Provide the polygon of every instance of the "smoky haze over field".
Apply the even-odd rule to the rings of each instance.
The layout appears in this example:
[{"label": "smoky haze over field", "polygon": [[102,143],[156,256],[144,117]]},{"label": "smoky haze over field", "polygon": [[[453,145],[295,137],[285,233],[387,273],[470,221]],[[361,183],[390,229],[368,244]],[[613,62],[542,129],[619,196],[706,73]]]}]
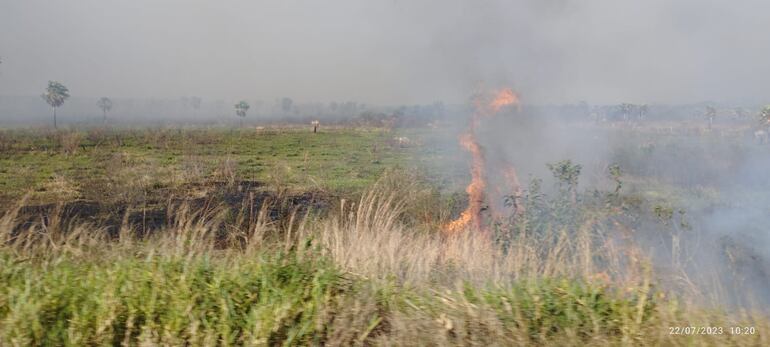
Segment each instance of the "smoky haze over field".
[{"label": "smoky haze over field", "polygon": [[70,87],[74,97],[173,98],[197,94],[206,100],[243,98],[267,100],[285,96],[307,101],[353,100],[374,104],[405,104],[434,102],[464,103],[478,81],[517,88],[526,103],[567,102],[616,103],[625,101],[645,103],[680,103],[704,101],[756,101],[765,97],[764,78],[770,74],[770,50],[765,20],[770,4],[762,0],[720,2],[693,0],[675,1],[558,0],[516,1],[305,1],[231,1],[223,2],[179,0],[149,1],[86,0],[74,2],[31,0],[3,0],[0,9],[0,95],[38,96],[48,80],[60,80]]},{"label": "smoky haze over field", "polygon": [[[505,110],[497,119],[485,120],[478,133],[493,176],[501,171],[498,162],[515,165],[524,186],[531,177],[545,178],[546,186],[552,186],[546,164],[569,158],[583,167],[580,189],[591,190],[606,180],[608,165],[619,164],[627,175],[623,192],[671,209],[672,217],[663,224],[651,217],[637,222],[634,235],[661,269],[687,257],[691,280],[709,293],[721,290],[732,294],[750,287],[760,303],[770,303],[770,240],[767,232],[770,189],[767,148],[751,141],[756,122],[748,118],[727,120],[735,105],[748,107],[747,114],[769,101],[766,78],[770,75],[770,33],[767,29],[768,0],[709,1],[697,0],[666,1],[566,0],[460,1],[456,0],[318,1],[83,0],[74,2],[31,0],[0,0],[0,127],[15,121],[48,123],[51,111],[39,97],[50,79],[67,84],[73,96],[60,110],[64,123],[102,118],[95,101],[103,95],[116,100],[111,120],[144,122],[182,118],[235,120],[232,103],[242,99],[252,103],[248,120],[264,121],[268,115],[284,120],[313,116],[325,123],[331,101],[347,104],[333,111],[354,118],[367,109],[363,106],[438,105],[431,114],[465,119],[471,116],[470,96],[480,89],[513,88],[521,97],[524,111]],[[580,106],[574,113],[607,126],[607,119],[591,118],[598,104],[624,103],[652,104],[644,120],[688,120],[680,129],[638,121],[642,129],[628,129],[634,121],[611,123],[611,130],[569,122],[565,107]],[[720,109],[716,130],[707,129],[702,111],[707,103]],[[465,155],[453,133],[441,139],[453,158]],[[283,97],[293,98],[295,109],[280,110]],[[190,108],[190,95],[203,98],[202,107]],[[671,105],[702,103],[682,112]],[[655,207],[642,205],[647,213]]]}]

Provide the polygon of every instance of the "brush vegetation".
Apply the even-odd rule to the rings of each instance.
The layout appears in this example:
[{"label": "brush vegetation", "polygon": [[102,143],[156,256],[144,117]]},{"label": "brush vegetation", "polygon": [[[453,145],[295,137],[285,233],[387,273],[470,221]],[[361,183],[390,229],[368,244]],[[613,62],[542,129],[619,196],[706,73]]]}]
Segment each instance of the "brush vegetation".
[{"label": "brush vegetation", "polygon": [[[470,231],[449,236],[439,231],[456,206],[415,171],[383,168],[350,182],[349,193],[334,193],[323,210],[290,206],[291,195],[279,192],[300,187],[273,179],[259,189],[272,192],[270,198],[255,202],[254,195],[220,195],[215,191],[243,189],[243,160],[238,158],[232,185],[202,184],[203,193],[180,194],[186,186],[179,183],[176,197],[152,201],[165,211],[165,217],[152,229],[130,216],[146,198],[116,200],[111,203],[136,204],[122,211],[122,218],[106,224],[100,215],[85,219],[68,212],[64,197],[32,219],[28,207],[45,198],[40,192],[6,191],[27,197],[8,205],[0,220],[0,345],[16,346],[149,345],[605,345],[770,345],[768,318],[749,309],[733,310],[702,305],[703,293],[687,283],[663,287],[668,274],[659,272],[623,228],[633,218],[659,218],[663,226],[675,227],[676,214],[661,206],[656,210],[620,193],[621,172],[613,168],[615,185],[605,192],[580,193],[575,186],[580,169],[568,160],[552,165],[558,189],[555,194],[543,193],[540,180],[532,180],[522,196],[509,198],[525,204],[526,212],[491,219],[492,230],[487,236]],[[388,134],[367,130],[320,138],[292,132],[268,135],[270,140],[243,134],[238,141],[255,141],[250,145],[221,145],[222,138],[211,142],[211,158],[221,155],[220,150],[229,148],[245,158],[272,145],[277,150],[293,152],[298,140],[319,156],[332,151],[369,153],[373,143],[387,143]],[[161,158],[186,149],[175,141],[205,138],[203,134],[169,140],[167,150],[125,136],[121,146],[135,158]],[[21,162],[41,154],[23,149],[39,139],[6,132],[12,139],[2,158],[16,166],[5,169],[4,183],[11,182]],[[96,148],[66,152],[50,144],[51,165],[80,165],[88,166],[110,155]],[[671,335],[671,327],[723,327],[723,334]],[[390,147],[380,160],[393,160],[410,155],[409,149]],[[729,327],[754,327],[755,334],[731,335]],[[189,179],[210,182],[222,180],[213,168],[211,174]],[[84,186],[74,185],[71,199],[83,199]],[[650,215],[634,215],[636,209],[658,211]],[[161,188],[150,184],[147,191],[156,192]],[[158,168],[175,167],[172,160]]]}]

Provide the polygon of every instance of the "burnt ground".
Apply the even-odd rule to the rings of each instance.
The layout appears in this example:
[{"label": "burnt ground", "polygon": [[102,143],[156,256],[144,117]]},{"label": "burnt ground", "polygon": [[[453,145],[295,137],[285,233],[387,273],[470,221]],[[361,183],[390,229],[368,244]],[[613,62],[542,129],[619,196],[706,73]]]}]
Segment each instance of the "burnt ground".
[{"label": "burnt ground", "polygon": [[122,203],[108,203],[90,200],[78,200],[56,203],[22,206],[17,216],[16,231],[39,225],[54,223],[63,223],[71,225],[86,224],[102,229],[111,236],[116,236],[122,225],[128,225],[141,236],[147,235],[164,228],[174,221],[176,209],[186,205],[193,214],[201,214],[221,209],[226,211],[226,218],[234,220],[239,212],[254,217],[266,203],[269,221],[279,221],[287,218],[294,214],[303,215],[309,211],[316,213],[324,213],[329,210],[335,197],[324,191],[278,192],[265,189],[265,185],[255,181],[241,181],[233,184],[222,182],[213,182],[189,184],[172,192],[168,191],[142,202]]}]

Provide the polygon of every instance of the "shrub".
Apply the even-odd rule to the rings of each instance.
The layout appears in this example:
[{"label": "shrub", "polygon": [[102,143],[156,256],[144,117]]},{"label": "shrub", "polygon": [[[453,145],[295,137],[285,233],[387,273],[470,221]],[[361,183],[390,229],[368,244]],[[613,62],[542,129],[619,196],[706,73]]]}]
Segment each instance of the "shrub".
[{"label": "shrub", "polygon": [[74,155],[77,151],[81,144],[83,137],[81,133],[76,131],[71,131],[67,132],[62,132],[59,136],[59,145],[63,152],[68,155]]}]

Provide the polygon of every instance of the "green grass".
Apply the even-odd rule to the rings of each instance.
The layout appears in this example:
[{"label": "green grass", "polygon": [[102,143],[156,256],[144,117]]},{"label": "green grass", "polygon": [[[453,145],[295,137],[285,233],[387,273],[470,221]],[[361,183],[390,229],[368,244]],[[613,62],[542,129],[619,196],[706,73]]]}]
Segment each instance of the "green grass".
[{"label": "green grass", "polygon": [[227,345],[246,342],[263,344],[313,342],[324,336],[321,310],[328,309],[333,292],[342,289],[338,273],[327,264],[299,260],[290,256],[262,255],[253,259],[224,260],[206,257],[186,258],[151,257],[144,259],[107,257],[85,261],[64,257],[51,262],[32,264],[17,264],[18,259],[4,252],[0,258],[0,277],[4,285],[0,291],[0,339],[3,345],[106,345],[152,341],[178,345],[186,342],[198,345],[215,342]]},{"label": "green grass", "polygon": [[[37,345],[70,345],[132,343],[146,341],[175,344],[191,343],[196,345],[216,342],[226,345],[242,343],[303,345],[323,342],[331,333],[333,316],[346,308],[336,304],[346,296],[366,295],[361,290],[372,285],[342,281],[341,274],[326,262],[297,259],[294,255],[231,259],[200,257],[194,259],[155,257],[147,259],[121,258],[107,263],[102,260],[86,261],[64,258],[32,265],[19,265],[16,258],[4,253],[0,259],[2,279],[5,285],[0,291],[0,317],[2,338],[6,344]],[[479,289],[468,287],[461,291],[437,296],[415,292],[400,288],[374,287],[380,296],[372,305],[404,315],[439,317],[449,312],[447,319],[467,319],[466,312],[452,309],[454,300],[459,306],[488,308],[502,327],[523,329],[530,339],[544,339],[570,331],[579,335],[600,334],[620,336],[622,324],[635,306],[634,301],[613,298],[600,289],[564,281],[527,284],[507,289]],[[369,319],[374,329],[393,313],[370,313]]]},{"label": "green grass", "polygon": [[[60,194],[50,191],[50,185],[56,179],[69,183],[81,198],[89,196],[84,191],[104,180],[113,180],[117,185],[137,178],[120,176],[126,171],[139,171],[159,186],[170,186],[183,182],[200,182],[208,180],[222,180],[217,175],[226,159],[234,162],[236,179],[264,182],[276,182],[295,190],[321,189],[342,193],[356,192],[370,185],[388,168],[413,165],[416,148],[403,148],[392,145],[393,133],[380,129],[358,128],[330,128],[314,134],[303,128],[283,128],[259,131],[244,129],[195,128],[191,129],[90,130],[74,132],[79,138],[74,154],[62,149],[60,135],[31,131],[8,132],[5,140],[8,144],[0,153],[0,202],[10,202],[32,191],[32,201],[43,203],[54,202]],[[16,140],[12,144],[7,138]]]},{"label": "green grass", "polygon": [[125,250],[91,256],[59,255],[42,259],[30,259],[14,255],[5,248],[0,254],[0,344],[59,346],[142,344],[159,345],[349,345],[353,344],[446,345],[534,344],[557,345],[584,343],[600,345],[694,343],[760,345],[760,335],[727,338],[723,336],[668,336],[665,324],[672,324],[672,316],[686,322],[676,304],[640,291],[620,295],[605,287],[568,280],[539,280],[518,282],[512,286],[463,286],[438,290],[403,287],[389,281],[375,281],[346,275],[314,252],[264,253],[235,256],[225,256],[207,253],[190,256],[146,253],[142,248],[136,248],[133,255]]},{"label": "green grass", "polygon": [[[107,236],[97,223],[80,226],[76,220],[41,219],[28,230],[17,229],[21,220],[0,218],[0,346],[163,345],[660,345],[767,345],[770,325],[764,316],[703,309],[693,305],[696,299],[657,287],[646,259],[633,256],[633,246],[614,249],[606,237],[623,231],[614,227],[628,213],[609,203],[624,203],[598,195],[574,207],[558,195],[547,199],[537,193],[527,198],[527,233],[510,233],[506,251],[478,234],[456,239],[435,232],[451,217],[443,208],[457,205],[456,196],[441,190],[465,184],[466,167],[445,148],[447,134],[407,128],[398,133],[421,142],[409,147],[393,146],[394,132],[367,128],[327,128],[317,135],[299,127],[269,130],[194,129],[127,129],[53,133],[42,131],[0,132],[0,205],[9,203],[32,190],[31,205],[77,199],[139,207],[148,193],[171,212],[168,221],[152,234],[126,234]],[[307,220],[253,220],[253,212],[214,201],[210,210],[173,208],[163,195],[191,193],[190,185],[236,180],[267,183],[264,189],[315,190],[356,195],[395,167],[430,169],[425,173],[394,174],[381,180],[380,192],[342,210],[332,208],[328,214],[311,214]],[[708,188],[675,190],[675,186],[630,171],[627,182],[632,195],[623,199],[659,204],[718,199]],[[758,334],[748,336],[670,335],[669,326],[755,326]],[[77,136],[76,146],[64,136]],[[224,191],[233,187],[211,186]]]}]

